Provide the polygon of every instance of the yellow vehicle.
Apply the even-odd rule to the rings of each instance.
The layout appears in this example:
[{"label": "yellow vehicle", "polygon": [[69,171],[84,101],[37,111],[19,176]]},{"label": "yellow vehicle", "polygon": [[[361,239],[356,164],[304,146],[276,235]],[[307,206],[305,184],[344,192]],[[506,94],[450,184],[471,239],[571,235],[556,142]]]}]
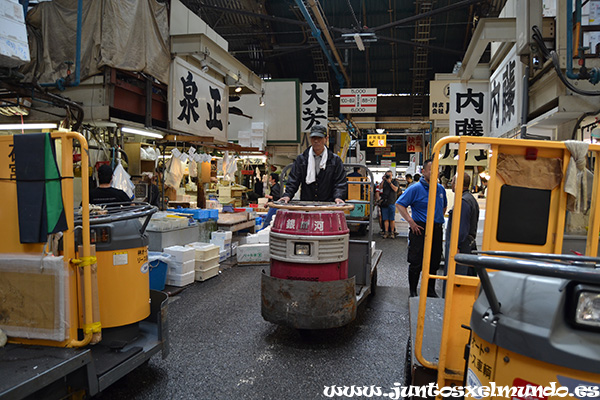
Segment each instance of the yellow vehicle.
[{"label": "yellow vehicle", "polygon": [[94,396],[161,350],[164,358],[168,353],[166,323],[167,294],[149,289],[148,239],[144,234],[145,228],[156,208],[145,204],[107,205],[100,213],[89,216],[88,179],[82,179],[82,212],[74,211],[73,141],[78,141],[81,148],[82,170],[86,172],[88,163],[87,142],[81,134],[74,132],[54,132],[50,134],[32,134],[0,137],[0,154],[5,163],[0,169],[0,224],[3,228],[0,239],[0,328],[8,335],[8,344],[0,350],[0,399],[34,399]]},{"label": "yellow vehicle", "polygon": [[[458,150],[457,177],[456,187],[462,188],[467,151],[487,151],[489,175],[482,241],[478,254],[457,254],[459,223],[452,225],[447,275],[431,275],[423,268],[420,296],[409,299],[411,335],[407,349],[406,384],[421,385],[434,381],[439,388],[452,386],[478,388],[484,392],[466,392],[467,397],[557,398],[569,392],[576,398],[590,397],[600,385],[600,260],[597,256],[600,225],[599,185],[600,145],[576,143],[473,137],[446,137],[434,145],[431,181],[437,180],[440,151],[446,146]],[[585,186],[581,186],[582,179],[577,180],[577,171],[571,150],[584,147],[584,162],[595,172],[593,176],[584,169],[578,177],[585,176]],[[446,294],[444,299],[426,298],[427,283],[431,279],[445,282]],[[477,269],[479,278],[454,274],[457,262]],[[434,222],[431,218],[426,226],[425,249],[430,248]],[[411,397],[442,397],[436,392],[414,392]],[[435,190],[429,193],[429,215],[433,214]],[[510,392],[485,392],[494,387],[503,387]],[[456,201],[454,215],[460,215],[461,201]],[[428,265],[430,252],[425,250],[424,265]],[[574,199],[564,190],[574,191],[580,195]],[[518,392],[519,388],[546,392]]]}]

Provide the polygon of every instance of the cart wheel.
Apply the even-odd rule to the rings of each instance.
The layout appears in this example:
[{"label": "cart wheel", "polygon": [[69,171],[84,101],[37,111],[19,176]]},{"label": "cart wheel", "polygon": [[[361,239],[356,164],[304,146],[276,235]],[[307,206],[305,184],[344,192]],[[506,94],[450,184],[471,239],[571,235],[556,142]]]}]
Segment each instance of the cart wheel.
[{"label": "cart wheel", "polygon": [[375,268],[372,275],[371,280],[371,295],[375,296],[377,288],[377,268]]},{"label": "cart wheel", "polygon": [[367,226],[365,225],[360,225],[359,229],[358,230],[358,234],[361,236],[365,236],[367,232]]}]

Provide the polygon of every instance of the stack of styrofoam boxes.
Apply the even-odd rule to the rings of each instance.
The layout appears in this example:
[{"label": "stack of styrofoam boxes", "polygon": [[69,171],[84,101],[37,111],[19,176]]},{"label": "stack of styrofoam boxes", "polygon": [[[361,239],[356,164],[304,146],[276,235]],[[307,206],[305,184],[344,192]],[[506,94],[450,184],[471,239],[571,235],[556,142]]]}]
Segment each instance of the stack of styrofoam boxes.
[{"label": "stack of styrofoam boxes", "polygon": [[216,245],[208,243],[195,242],[187,245],[195,250],[195,281],[203,281],[218,275],[219,271],[219,257],[220,247]]},{"label": "stack of styrofoam boxes", "polygon": [[16,0],[0,0],[0,66],[10,68],[18,67],[30,61],[30,54],[28,44],[28,40],[22,5]]},{"label": "stack of styrofoam boxes", "polygon": [[195,273],[194,269],[195,265],[195,252],[193,248],[181,246],[172,246],[164,249],[164,252],[171,255],[171,260],[168,264],[168,269],[166,283],[168,285],[181,287],[193,283],[195,278]]},{"label": "stack of styrofoam boxes", "polygon": [[251,144],[251,132],[249,131],[238,131],[238,144],[243,147],[252,147]]},{"label": "stack of styrofoam boxes", "polygon": [[266,141],[267,129],[264,122],[252,122],[252,129],[250,138],[251,142],[251,147],[258,147],[261,151],[264,150]]},{"label": "stack of styrofoam boxes", "polygon": [[216,245],[220,247],[219,258],[219,262],[223,262],[231,256],[231,251],[232,231],[216,231],[211,233],[211,243]]}]

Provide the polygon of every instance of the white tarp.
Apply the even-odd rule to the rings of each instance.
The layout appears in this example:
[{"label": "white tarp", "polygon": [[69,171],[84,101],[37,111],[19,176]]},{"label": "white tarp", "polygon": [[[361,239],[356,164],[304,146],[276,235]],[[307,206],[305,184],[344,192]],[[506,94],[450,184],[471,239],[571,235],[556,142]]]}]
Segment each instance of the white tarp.
[{"label": "white tarp", "polygon": [[[83,2],[82,23],[81,58],[81,80],[101,72],[101,68],[106,66],[129,71],[136,71],[146,73],[168,85],[170,60],[169,41],[168,12],[166,5],[154,0],[87,0]],[[33,61],[22,69],[29,81],[34,78],[41,83],[53,83],[59,78],[66,76],[67,66],[64,61],[76,61],[77,0],[55,0],[40,3],[27,14],[27,21],[33,29],[29,29],[28,36]],[[74,63],[70,68],[72,73],[76,72]]]}]

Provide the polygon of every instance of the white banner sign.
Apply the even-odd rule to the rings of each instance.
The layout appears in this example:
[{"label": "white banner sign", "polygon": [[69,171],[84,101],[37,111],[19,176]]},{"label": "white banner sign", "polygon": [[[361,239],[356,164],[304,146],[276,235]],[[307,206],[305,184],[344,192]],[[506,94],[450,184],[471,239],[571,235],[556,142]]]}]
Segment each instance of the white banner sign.
[{"label": "white banner sign", "polygon": [[328,98],[328,83],[324,82],[318,82],[314,83],[302,83],[301,112],[301,128],[302,132],[308,132],[315,125],[320,125],[327,126]]},{"label": "white banner sign", "polygon": [[449,122],[450,135],[467,136],[489,136],[489,83],[450,83],[450,124]]},{"label": "white banner sign", "polygon": [[169,93],[170,121],[170,129],[190,133],[197,136],[212,136],[216,142],[227,142],[228,110],[228,90],[224,83],[218,81],[203,72],[199,69],[179,58],[174,58],[171,68],[171,81]]},{"label": "white banner sign", "polygon": [[523,65],[516,53],[516,45],[513,48],[491,77],[489,89],[490,95],[490,136],[499,137],[510,131],[520,126],[522,106],[523,80]]},{"label": "white banner sign", "polygon": [[360,88],[358,89],[340,89],[340,113],[377,113],[377,88]]}]

